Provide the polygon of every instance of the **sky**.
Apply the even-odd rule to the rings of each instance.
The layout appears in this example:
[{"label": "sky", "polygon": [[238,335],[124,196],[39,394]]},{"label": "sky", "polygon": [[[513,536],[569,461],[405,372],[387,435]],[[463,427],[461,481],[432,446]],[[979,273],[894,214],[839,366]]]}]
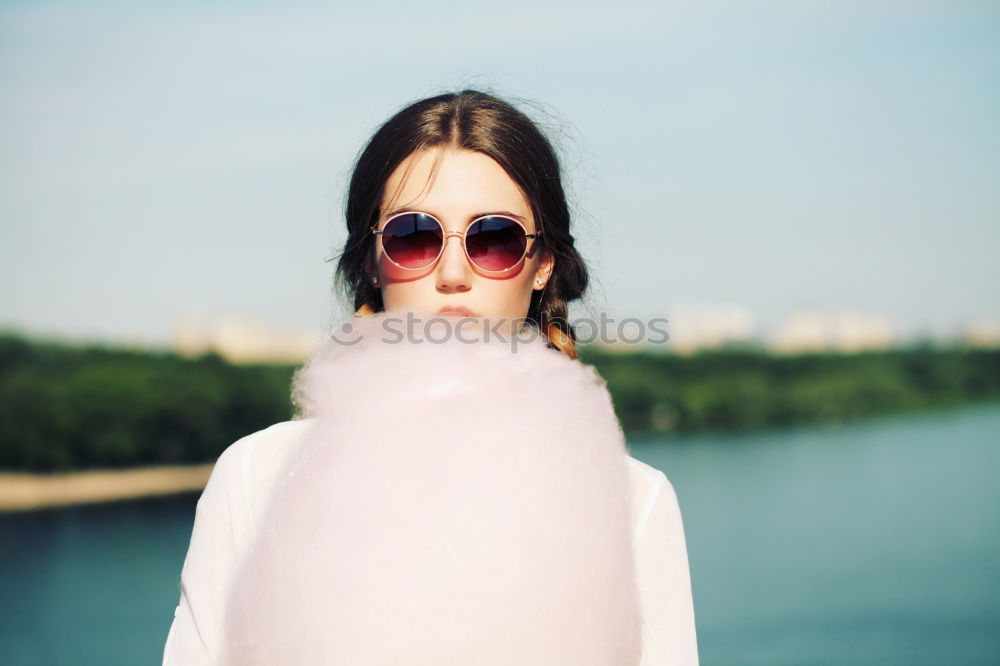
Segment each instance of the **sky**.
[{"label": "sky", "polygon": [[469,86],[485,88],[523,104],[556,141],[564,163],[577,243],[591,270],[592,290],[573,316],[667,317],[700,304],[740,308],[764,331],[804,308],[847,308],[887,318],[901,336],[949,333],[975,319],[1000,319],[1000,4],[993,2],[826,1],[547,3],[295,3],[270,1],[197,3],[41,2],[0,3],[0,327],[48,336],[165,343],[182,316],[251,316],[286,330],[327,326],[348,311],[331,293],[334,259],[344,240],[343,195],[353,160],[376,127],[399,108],[420,97]]}]

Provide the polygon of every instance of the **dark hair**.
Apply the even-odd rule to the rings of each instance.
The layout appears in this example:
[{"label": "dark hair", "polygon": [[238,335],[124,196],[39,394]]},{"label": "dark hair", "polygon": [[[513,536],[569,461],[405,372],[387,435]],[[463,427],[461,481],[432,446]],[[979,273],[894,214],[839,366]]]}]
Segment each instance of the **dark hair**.
[{"label": "dark hair", "polygon": [[568,320],[568,303],[583,296],[588,284],[588,273],[570,232],[570,215],[561,179],[561,169],[552,145],[534,122],[508,102],[477,90],[465,90],[420,100],[404,108],[379,127],[357,159],[350,182],[345,211],[348,235],[336,269],[336,283],[353,302],[355,311],[367,304],[374,312],[384,309],[381,292],[371,281],[376,274],[374,237],[369,228],[378,221],[386,181],[406,158],[418,150],[439,146],[450,146],[479,152],[495,160],[520,187],[526,196],[537,224],[544,232],[541,249],[555,258],[554,269],[544,289],[532,292],[527,319],[546,333],[553,324],[573,341],[577,338]]}]

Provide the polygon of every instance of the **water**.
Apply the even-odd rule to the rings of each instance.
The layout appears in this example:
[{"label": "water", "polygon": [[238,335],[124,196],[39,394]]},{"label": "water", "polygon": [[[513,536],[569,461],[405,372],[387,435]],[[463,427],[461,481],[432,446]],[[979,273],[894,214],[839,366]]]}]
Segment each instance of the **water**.
[{"label": "water", "polygon": [[4,515],[0,513],[0,666],[113,665],[160,664],[163,646],[178,598],[180,569],[189,541],[197,495]]},{"label": "water", "polygon": [[[850,426],[805,428],[745,436],[699,436],[668,442],[630,441],[633,455],[665,471],[676,488],[685,522],[702,664],[1000,664],[1000,428],[1000,405],[913,416],[888,418]],[[0,666],[75,664],[158,664],[178,595],[179,574],[190,536],[196,495],[0,516]]]},{"label": "water", "polygon": [[1000,664],[1000,407],[989,406],[826,428],[808,428],[741,437],[694,437],[667,448],[656,442],[632,442],[633,455],[665,471],[678,492],[688,544],[702,664]]}]

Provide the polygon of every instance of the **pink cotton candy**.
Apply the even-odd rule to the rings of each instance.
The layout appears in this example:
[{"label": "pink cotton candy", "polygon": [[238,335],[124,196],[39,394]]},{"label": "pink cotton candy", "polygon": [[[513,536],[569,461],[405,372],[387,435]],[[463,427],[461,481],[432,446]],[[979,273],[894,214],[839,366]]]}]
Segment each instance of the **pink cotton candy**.
[{"label": "pink cotton candy", "polygon": [[592,368],[547,347],[541,337],[511,345],[510,337],[485,339],[477,324],[463,329],[472,343],[455,339],[453,319],[426,330],[439,341],[450,325],[452,336],[436,344],[423,339],[424,328],[402,339],[386,330],[406,330],[400,313],[380,313],[352,321],[352,332],[333,331],[342,340],[360,340],[351,346],[328,342],[296,376],[295,399],[312,429],[291,457],[262,519],[258,537],[236,572],[227,613],[224,664],[387,666],[563,666],[636,666],[641,651],[638,600],[633,571],[625,442],[604,383]]}]

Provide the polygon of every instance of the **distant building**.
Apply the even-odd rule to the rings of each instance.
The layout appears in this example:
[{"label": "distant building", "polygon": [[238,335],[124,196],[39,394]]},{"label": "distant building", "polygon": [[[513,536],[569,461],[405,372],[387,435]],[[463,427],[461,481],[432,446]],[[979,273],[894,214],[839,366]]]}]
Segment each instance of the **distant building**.
[{"label": "distant building", "polygon": [[962,327],[958,337],[960,342],[966,346],[975,347],[1000,347],[1000,320],[985,318],[977,318],[967,323]]},{"label": "distant building", "polygon": [[766,337],[765,344],[771,351],[778,353],[793,353],[823,351],[853,352],[877,349],[886,349],[894,345],[897,341],[890,321],[883,315],[858,312],[847,308],[833,309],[810,308],[792,312],[773,333]]},{"label": "distant building", "polygon": [[717,348],[729,346],[735,343],[750,343],[754,338],[756,328],[753,317],[747,309],[733,304],[679,304],[672,307],[667,314],[668,323],[666,327],[670,337],[666,347],[674,352],[683,354],[706,348]]},{"label": "distant building", "polygon": [[195,356],[212,351],[234,363],[299,363],[306,360],[322,341],[324,333],[321,329],[284,330],[274,327],[259,319],[246,316],[226,316],[209,319],[195,315],[186,315],[175,325],[171,338],[171,348],[182,355]]}]

